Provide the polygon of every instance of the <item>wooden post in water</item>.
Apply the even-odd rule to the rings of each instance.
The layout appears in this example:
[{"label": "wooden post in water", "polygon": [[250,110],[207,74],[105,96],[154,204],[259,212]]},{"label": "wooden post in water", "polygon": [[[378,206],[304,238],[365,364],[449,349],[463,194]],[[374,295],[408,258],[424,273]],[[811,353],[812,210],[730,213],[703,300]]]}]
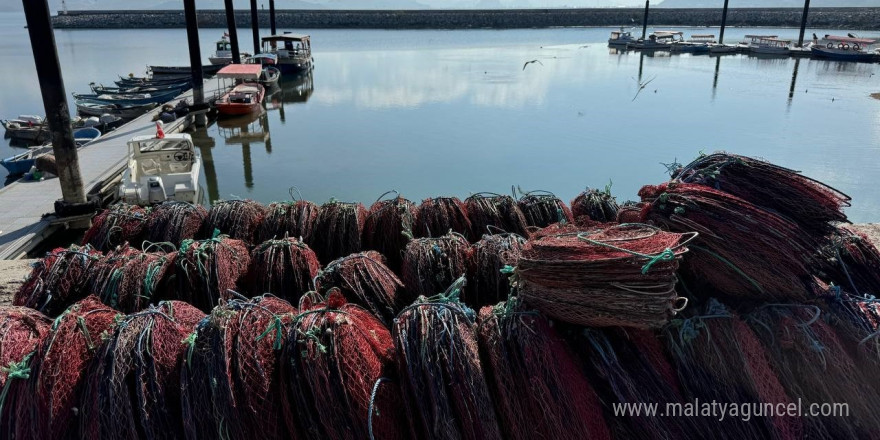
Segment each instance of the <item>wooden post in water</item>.
[{"label": "wooden post in water", "polygon": [[228,31],[231,44],[233,63],[237,64],[241,63],[240,53],[237,34],[237,29],[235,19],[235,14],[233,0],[224,0],[227,24]]},{"label": "wooden post in water", "polygon": [[254,54],[260,53],[259,29],[259,25],[257,4],[257,0],[250,0],[251,12],[251,20],[253,36],[254,50]]},{"label": "wooden post in water", "polygon": [[75,141],[72,131],[71,120],[60,64],[57,53],[54,35],[50,17],[50,12],[47,0],[22,0],[39,83],[48,124],[51,131],[52,146],[56,161],[64,205],[86,204],[86,200]]},{"label": "wooden post in water", "polygon": [[204,103],[204,76],[200,48],[198,32],[198,24],[195,6],[195,0],[184,0],[184,8],[186,23],[188,45],[193,85],[193,105],[198,106]]},{"label": "wooden post in water", "polygon": [[644,15],[643,22],[643,28],[642,37],[643,41],[646,37],[646,31],[647,27],[649,10],[649,6],[650,0],[646,0]]},{"label": "wooden post in water", "polygon": [[805,0],[805,3],[802,18],[800,30],[798,43],[798,47],[802,47],[804,38],[805,30],[807,22],[810,0]]},{"label": "wooden post in water", "polygon": [[275,35],[276,33],[276,22],[275,1],[273,0],[269,0],[270,19],[270,23],[271,35]]},{"label": "wooden post in water", "polygon": [[723,8],[719,39],[718,43],[723,45],[724,36],[726,25],[728,10],[729,0],[724,0],[724,4]]}]

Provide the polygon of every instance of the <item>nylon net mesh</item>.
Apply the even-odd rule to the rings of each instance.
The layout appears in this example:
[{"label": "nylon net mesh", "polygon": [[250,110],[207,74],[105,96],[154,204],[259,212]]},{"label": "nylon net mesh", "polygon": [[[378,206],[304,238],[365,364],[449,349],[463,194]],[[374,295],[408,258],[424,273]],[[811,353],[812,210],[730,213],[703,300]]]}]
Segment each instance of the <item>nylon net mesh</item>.
[{"label": "nylon net mesh", "polygon": [[231,200],[229,201],[217,201],[208,212],[208,216],[203,226],[202,236],[210,236],[215,235],[217,231],[234,239],[242,240],[247,243],[257,243],[257,231],[269,211],[265,206],[252,200]]},{"label": "nylon net mesh", "polygon": [[589,188],[582,192],[571,201],[571,210],[574,218],[582,217],[586,217],[594,221],[603,222],[616,222],[619,211],[619,207],[615,198],[611,195],[609,187],[604,191]]},{"label": "nylon net mesh", "polygon": [[334,287],[339,289],[344,297],[349,301],[362,306],[377,316],[384,325],[390,325],[397,313],[412,302],[414,297],[410,296],[397,276],[385,265],[383,256],[373,250],[368,252],[355,254],[333,261],[323,269],[316,280],[318,292],[325,295]]},{"label": "nylon net mesh", "polygon": [[126,246],[117,247],[91,266],[88,275],[89,290],[98,294],[102,301],[111,307],[124,313],[133,313],[145,309],[151,303],[174,296],[176,292],[172,285],[177,252],[143,252]]},{"label": "nylon net mesh", "polygon": [[828,279],[838,286],[842,286],[857,296],[880,295],[880,253],[867,236],[844,226],[839,228],[831,235],[828,245],[821,249],[821,254],[829,264],[825,268]]},{"label": "nylon net mesh", "polygon": [[85,233],[82,244],[92,246],[99,251],[106,252],[117,246],[127,242],[139,245],[145,239],[147,221],[151,214],[151,209],[135,205],[123,204],[118,204],[99,213],[92,221],[92,225]]},{"label": "nylon net mesh", "polygon": [[572,213],[568,206],[560,199],[551,193],[547,193],[540,191],[525,193],[518,201],[518,205],[524,216],[528,226],[543,228],[558,222],[569,223],[574,220]]},{"label": "nylon net mesh", "polygon": [[168,201],[154,207],[148,218],[146,229],[147,240],[154,243],[168,242],[178,247],[186,239],[193,239],[197,237],[208,215],[208,211],[200,205],[174,201]]},{"label": "nylon net mesh", "polygon": [[470,239],[472,228],[465,205],[456,197],[437,197],[424,199],[417,209],[414,230],[415,236],[425,238],[442,236],[450,231],[461,234],[466,238]]},{"label": "nylon net mesh", "polygon": [[508,274],[502,273],[506,266],[517,266],[523,245],[527,241],[522,237],[515,234],[498,234],[494,235],[484,235],[482,239],[473,245],[473,255],[468,272],[468,278],[469,282],[464,293],[464,301],[468,304],[475,307],[494,304],[507,298],[510,292],[511,287]]},{"label": "nylon net mesh", "polygon": [[179,299],[188,302],[203,311],[209,311],[218,304],[221,298],[229,298],[230,292],[238,289],[239,282],[246,276],[250,261],[249,252],[244,242],[223,236],[199,241],[185,240],[180,250],[177,260],[177,278],[179,282],[178,293]]},{"label": "nylon net mesh", "polygon": [[464,203],[468,218],[471,224],[471,231],[470,238],[475,241],[485,234],[504,232],[527,236],[528,232],[528,225],[526,219],[514,198],[510,196],[487,193],[480,193],[468,197]]},{"label": "nylon net mesh", "polygon": [[362,250],[361,238],[367,214],[366,210],[362,204],[331,201],[321,206],[318,216],[311,246],[322,263],[326,264],[336,259]]},{"label": "nylon net mesh", "polygon": [[33,268],[28,278],[20,287],[14,296],[13,305],[29,307],[41,311],[51,317],[57,316],[69,306],[87,295],[88,277],[86,276],[93,264],[103,255],[88,245],[81,247],[74,245],[68,248],[56,248],[41,260],[34,263]]},{"label": "nylon net mesh", "polygon": [[438,238],[422,238],[412,240],[407,246],[403,264],[402,277],[404,284],[412,297],[425,296],[431,296],[438,292],[442,292],[457,279],[467,273],[474,252],[465,238],[458,234],[451,234]]},{"label": "nylon net mesh", "polygon": [[[33,357],[35,352],[48,336],[52,321],[44,315],[27,307],[4,306],[0,308],[0,387],[3,391],[0,395],[0,432],[4,438],[25,438],[30,427],[29,422],[33,420],[30,413],[33,406],[33,395],[27,387],[27,380],[32,372]],[[21,411],[21,416],[16,414]]]},{"label": "nylon net mesh", "polygon": [[402,255],[407,244],[413,236],[413,230],[417,208],[413,202],[399,196],[393,199],[376,201],[371,207],[364,226],[363,237],[364,249],[377,251],[386,257],[388,266],[393,270],[399,271],[402,263]]},{"label": "nylon net mesh", "polygon": [[318,273],[320,266],[315,253],[304,243],[295,238],[270,239],[257,247],[251,252],[250,267],[248,274],[248,285],[251,296],[258,296],[266,293],[270,293],[283,299],[296,303],[302,295],[310,290],[312,281]]},{"label": "nylon net mesh", "polygon": [[267,214],[258,231],[258,239],[262,242],[287,236],[298,238],[307,243],[312,243],[313,236],[319,210],[318,206],[309,201],[299,200],[295,201],[276,202],[269,204],[267,208]]}]

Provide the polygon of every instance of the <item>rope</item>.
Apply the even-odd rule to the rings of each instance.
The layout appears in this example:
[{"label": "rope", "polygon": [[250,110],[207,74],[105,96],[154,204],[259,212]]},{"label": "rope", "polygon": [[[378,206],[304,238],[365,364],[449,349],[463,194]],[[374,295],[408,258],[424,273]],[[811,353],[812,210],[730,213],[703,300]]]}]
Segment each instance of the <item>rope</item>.
[{"label": "rope", "polygon": [[28,364],[34,353],[33,351],[24,356],[24,358],[18,362],[10,362],[10,364],[4,367],[0,367],[0,371],[7,373],[7,377],[6,382],[0,395],[0,414],[4,414],[3,409],[7,395],[11,386],[13,379],[29,379],[31,370]]},{"label": "rope", "polygon": [[368,432],[370,440],[375,440],[373,432],[373,417],[375,400],[377,393],[379,387],[381,383],[386,381],[390,381],[390,379],[383,377],[379,377],[375,383],[372,389],[368,409]]}]

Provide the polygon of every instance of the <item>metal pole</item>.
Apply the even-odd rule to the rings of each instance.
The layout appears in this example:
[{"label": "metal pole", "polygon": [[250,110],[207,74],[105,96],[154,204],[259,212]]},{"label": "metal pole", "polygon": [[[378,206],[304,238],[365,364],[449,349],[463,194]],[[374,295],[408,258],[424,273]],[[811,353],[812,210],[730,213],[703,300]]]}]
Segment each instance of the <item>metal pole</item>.
[{"label": "metal pole", "polygon": [[270,23],[271,35],[276,35],[276,22],[275,1],[273,0],[269,0],[270,14]]},{"label": "metal pole", "polygon": [[254,50],[254,54],[260,53],[259,32],[258,10],[257,7],[257,0],[251,0],[250,4],[251,6],[251,17],[253,36]]},{"label": "metal pole", "polygon": [[44,106],[48,123],[51,131],[53,151],[56,161],[62,193],[63,201],[69,204],[84,204],[86,200],[76,147],[72,130],[70,114],[60,65],[55,44],[55,40],[50,18],[50,12],[47,0],[22,0]]},{"label": "metal pole", "polygon": [[193,104],[197,106],[204,103],[204,76],[200,50],[197,19],[195,5],[195,0],[184,0],[184,9],[185,15],[191,68],[193,84]]},{"label": "metal pole", "polygon": [[725,28],[726,28],[726,24],[728,12],[728,8],[729,0],[725,0],[724,3],[719,39],[719,44],[723,44]]},{"label": "metal pole", "polygon": [[810,0],[805,0],[805,3],[802,18],[798,43],[798,47],[802,47],[804,38],[805,30],[807,22]]},{"label": "metal pole", "polygon": [[233,63],[237,64],[241,63],[240,53],[238,41],[237,30],[235,19],[235,14],[233,0],[224,0],[227,23],[227,26],[232,49]]},{"label": "metal pole", "polygon": [[647,27],[649,10],[649,6],[650,0],[646,0],[644,16],[643,23],[643,28],[642,37],[643,41],[646,37],[646,31]]}]

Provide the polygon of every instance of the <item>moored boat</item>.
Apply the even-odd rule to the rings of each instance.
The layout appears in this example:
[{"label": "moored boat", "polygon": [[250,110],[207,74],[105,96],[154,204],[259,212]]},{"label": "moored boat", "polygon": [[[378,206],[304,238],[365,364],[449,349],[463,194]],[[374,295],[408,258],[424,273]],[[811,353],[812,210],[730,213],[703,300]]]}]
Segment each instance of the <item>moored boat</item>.
[{"label": "moored boat", "polygon": [[871,49],[879,43],[880,39],[846,37],[826,35],[823,40],[826,45],[818,44],[814,44],[811,48],[812,55],[818,58],[843,61],[866,62],[873,62],[877,53]]},{"label": "moored boat", "polygon": [[626,47],[630,43],[635,43],[637,40],[630,31],[626,31],[624,27],[620,27],[619,31],[612,31],[610,37],[608,41],[608,46],[619,46]]},{"label": "moored boat", "polygon": [[261,53],[245,59],[245,64],[256,64],[262,66],[262,72],[259,81],[266,89],[276,87],[281,76],[281,71],[277,67],[277,56],[273,54],[263,54]]},{"label": "moored boat", "polygon": [[[233,59],[232,50],[232,46],[227,33],[224,33],[220,40],[215,43],[216,49],[214,55],[209,58],[210,64],[222,66],[232,63]],[[249,54],[244,52],[240,54],[242,58],[249,56]]]},{"label": "moored boat", "polygon": [[165,75],[157,78],[149,77],[137,77],[131,76],[127,77],[123,77],[113,82],[119,87],[157,86],[159,86],[184,82],[191,83],[192,79],[191,74],[181,74],[179,75]]},{"label": "moored boat", "polygon": [[149,104],[154,103],[163,103],[168,101],[180,94],[177,90],[171,90],[162,92],[152,93],[122,94],[81,94],[73,93],[74,98],[78,100],[85,99],[97,102],[101,102],[109,104],[116,104],[126,106],[132,106]]},{"label": "moored boat", "polygon": [[124,203],[148,206],[168,201],[176,201],[197,203],[199,195],[199,179],[202,163],[200,154],[196,150],[189,134],[165,134],[158,130],[157,136],[140,136],[130,139],[128,143],[129,153],[127,168],[123,171],[119,192],[120,197]]},{"label": "moored boat", "polygon": [[154,85],[144,84],[146,85],[115,87],[108,87],[92,83],[90,85],[92,92],[96,94],[125,94],[162,93],[176,90],[179,94],[191,87],[191,82],[185,81],[166,84]]},{"label": "moored boat", "polygon": [[[30,148],[25,152],[0,160],[0,164],[8,170],[8,176],[16,176],[24,174],[30,171],[39,157],[53,152],[53,148],[51,143],[39,146]],[[92,127],[78,129],[73,131],[74,140],[78,148],[83,147],[101,136],[101,131]]]},{"label": "moored boat", "polygon": [[639,39],[635,42],[628,44],[627,47],[631,49],[648,51],[655,50],[670,50],[672,44],[683,39],[683,33],[678,31],[655,31],[650,34],[647,39]]},{"label": "moored boat", "polygon": [[77,112],[81,115],[86,116],[100,116],[106,114],[117,116],[123,119],[134,119],[156,108],[159,104],[155,103],[140,105],[129,106],[85,99],[76,99],[75,104],[77,108]]},{"label": "moored boat", "polygon": [[[157,76],[161,77],[167,75],[173,75],[177,76],[191,74],[192,71],[190,66],[154,66],[150,65],[149,70],[155,80]],[[224,65],[204,65],[202,68],[204,76],[214,76]]]},{"label": "moored boat", "polygon": [[739,48],[735,45],[717,44],[709,44],[709,50],[710,54],[733,54],[739,52]]},{"label": "moored boat", "polygon": [[235,80],[236,84],[233,89],[226,93],[214,103],[220,115],[240,115],[255,112],[262,108],[262,102],[265,95],[265,88],[258,82],[262,73],[262,66],[255,64],[236,64],[226,66],[217,73],[218,78]]},{"label": "moored boat", "polygon": [[311,52],[310,37],[307,35],[297,35],[289,33],[278,35],[274,35],[262,38],[262,52],[274,54],[278,57],[278,62],[277,66],[282,74],[296,74],[311,70],[313,61]]},{"label": "moored boat", "polygon": [[750,53],[761,55],[771,55],[786,56],[789,54],[791,45],[791,40],[779,39],[775,37],[760,37],[756,38],[753,38],[749,46]]}]

